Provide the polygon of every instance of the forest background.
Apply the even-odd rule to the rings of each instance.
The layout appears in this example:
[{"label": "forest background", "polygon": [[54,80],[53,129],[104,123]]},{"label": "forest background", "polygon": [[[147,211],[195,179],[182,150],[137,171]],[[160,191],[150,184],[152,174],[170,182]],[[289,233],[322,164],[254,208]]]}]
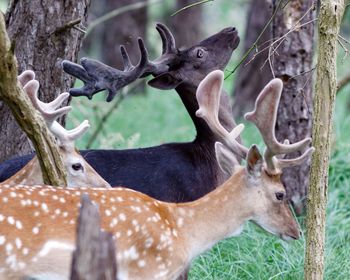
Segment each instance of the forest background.
[{"label": "forest background", "polygon": [[[139,36],[146,38],[148,48],[153,59],[159,55],[161,41],[155,29],[155,22],[167,23],[173,31],[179,45],[190,45],[228,26],[234,26],[238,29],[242,43],[234,53],[225,73],[227,74],[237,65],[244,55],[244,44],[248,14],[253,5],[251,1],[214,0],[188,9],[172,16],[172,14],[193,1],[149,1],[147,7],[135,17],[135,10],[110,19],[96,26],[85,38],[80,55],[98,59],[112,66],[120,68],[119,44],[124,44],[131,51]],[[141,84],[137,86],[133,85],[124,90],[113,102],[106,104],[104,94],[95,95],[92,102],[83,97],[72,99],[73,110],[67,118],[67,128],[74,127],[84,119],[91,121],[91,129],[78,144],[78,148],[124,148],[145,147],[173,141],[191,141],[195,135],[194,127],[175,91],[164,92]],[[191,271],[191,279],[302,279],[303,273],[304,238],[292,243],[287,243],[266,234],[253,225],[248,225],[240,237],[227,240],[221,243],[208,253],[198,258]],[[350,84],[341,89],[337,95],[334,125],[334,137],[330,169],[329,200],[327,217],[326,262],[325,279],[350,279],[350,258],[348,254],[350,247],[350,208],[349,204],[350,192],[349,188],[350,172],[349,158],[350,146]],[[115,2],[120,6],[130,4],[131,0],[113,1],[93,1],[89,14],[90,23],[112,10],[117,9]],[[338,64],[338,81],[350,75],[350,61],[348,50],[350,44],[342,42],[343,47],[339,47]],[[262,147],[262,142],[256,130],[248,124],[242,137],[245,144],[258,143]],[[340,34],[345,38],[350,39],[350,11],[347,7]],[[237,71],[224,81],[226,92],[233,93],[238,78]],[[123,30],[124,37],[114,33],[112,25]],[[8,2],[0,0],[0,10],[5,12]],[[304,216],[300,215],[298,220],[304,230]],[[265,14],[261,12],[253,15],[257,20]],[[253,71],[264,73],[265,69],[257,68]],[[268,19],[262,17],[261,21],[266,23]],[[184,16],[185,20],[178,20],[179,16]],[[259,34],[255,29],[248,32]],[[138,19],[143,20],[143,24],[137,23]],[[99,127],[98,134],[93,133]],[[77,81],[76,86],[82,85]],[[251,83],[258,82],[252,79]]]}]

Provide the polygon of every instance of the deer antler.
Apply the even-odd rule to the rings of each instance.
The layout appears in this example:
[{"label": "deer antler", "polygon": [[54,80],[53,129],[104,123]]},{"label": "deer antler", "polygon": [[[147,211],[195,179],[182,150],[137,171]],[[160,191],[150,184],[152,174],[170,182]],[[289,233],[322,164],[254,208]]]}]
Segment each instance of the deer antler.
[{"label": "deer antler", "polygon": [[311,143],[311,138],[306,138],[298,142],[291,144],[287,140],[283,144],[278,142],[275,136],[275,127],[278,107],[283,87],[283,82],[279,79],[274,79],[268,83],[259,95],[256,101],[254,111],[249,113],[245,114],[245,119],[254,123],[259,130],[267,147],[264,156],[266,163],[268,172],[272,174],[280,173],[282,168],[300,164],[302,162],[307,159],[314,149],[313,147],[307,149],[302,156],[294,159],[280,159],[275,156],[303,150]]},{"label": "deer antler", "polygon": [[245,159],[248,152],[248,149],[235,140],[240,134],[244,128],[243,124],[238,125],[229,133],[221,124],[218,117],[220,102],[220,97],[223,80],[224,76],[222,71],[217,70],[208,74],[204,80],[200,83],[197,89],[196,95],[199,108],[196,113],[196,116],[204,119],[211,130],[216,134],[219,139],[227,145],[236,154]]},{"label": "deer antler", "polygon": [[49,103],[45,103],[39,100],[38,97],[39,82],[35,80],[32,80],[25,85],[24,90],[28,95],[32,102],[34,107],[41,113],[49,128],[52,133],[56,136],[59,141],[61,146],[65,147],[67,149],[74,149],[74,141],[80,137],[90,126],[87,120],[83,121],[79,126],[71,130],[67,130],[60,125],[56,120],[61,116],[67,113],[71,110],[71,106],[67,106],[57,109],[69,96],[69,93],[66,92],[59,95],[56,99]]},{"label": "deer antler", "polygon": [[161,37],[162,43],[162,52],[161,56],[156,59],[152,61],[148,60],[144,70],[144,73],[140,76],[143,77],[152,74],[156,76],[169,70],[169,63],[174,60],[174,56],[176,56],[178,52],[173,34],[171,32],[165,25],[161,23],[156,23],[156,29]]},{"label": "deer antler", "polygon": [[25,70],[25,71],[21,73],[18,77],[18,79],[20,83],[22,86],[23,87],[30,81],[35,79],[35,73],[33,71],[29,70]]},{"label": "deer antler", "polygon": [[71,89],[69,93],[73,96],[87,96],[90,100],[93,95],[103,90],[108,89],[107,102],[110,102],[114,97],[119,89],[120,89],[134,81],[144,72],[144,69],[148,61],[148,54],[143,41],[140,37],[138,40],[141,56],[140,60],[137,66],[133,66],[130,60],[126,50],[123,46],[120,47],[124,65],[124,70],[122,71],[111,67],[100,62],[99,61],[87,58],[82,58],[80,61],[81,65],[65,60],[61,63],[65,72],[76,77],[84,82],[84,86],[79,89]]},{"label": "deer antler", "polygon": [[144,77],[151,74],[156,75],[168,71],[170,62],[173,61],[178,51],[176,47],[174,37],[169,29],[164,25],[160,23],[156,23],[156,28],[160,35],[162,42],[162,55],[151,62],[148,58],[148,54],[142,39],[140,37],[138,40],[141,56],[139,64],[137,66],[133,66],[129,58],[129,56],[124,46],[121,46],[120,49],[123,61],[124,67],[123,71],[113,68],[96,60],[86,58],[82,58],[80,61],[81,65],[65,60],[62,63],[63,70],[67,73],[83,81],[85,85],[81,88],[77,89],[70,89],[69,93],[73,96],[86,96],[90,99],[97,93],[103,90],[108,89],[107,102],[111,101],[120,89],[134,81],[140,77]]}]

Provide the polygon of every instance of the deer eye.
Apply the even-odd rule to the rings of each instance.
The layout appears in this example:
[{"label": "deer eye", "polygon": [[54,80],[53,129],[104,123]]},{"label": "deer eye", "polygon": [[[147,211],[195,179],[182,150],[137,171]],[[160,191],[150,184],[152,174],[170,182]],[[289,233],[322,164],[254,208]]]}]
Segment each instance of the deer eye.
[{"label": "deer eye", "polygon": [[76,164],[72,164],[73,171],[74,170],[76,171],[83,170],[83,167],[81,163],[74,163]]},{"label": "deer eye", "polygon": [[197,56],[198,58],[202,58],[204,55],[204,51],[202,49],[198,49],[197,52]]},{"label": "deer eye", "polygon": [[274,195],[276,195],[276,199],[280,201],[282,201],[283,200],[285,195],[284,192],[278,192]]}]

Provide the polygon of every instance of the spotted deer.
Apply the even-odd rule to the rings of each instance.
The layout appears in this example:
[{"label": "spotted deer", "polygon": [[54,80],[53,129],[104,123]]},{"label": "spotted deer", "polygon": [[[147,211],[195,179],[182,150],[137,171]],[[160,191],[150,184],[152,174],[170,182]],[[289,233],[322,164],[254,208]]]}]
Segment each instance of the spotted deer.
[{"label": "spotted deer", "polygon": [[[224,143],[217,142],[215,146],[216,156],[221,168],[230,175],[229,179],[217,188],[196,201],[184,203],[169,203],[160,201],[133,190],[119,187],[110,190],[81,188],[75,189],[54,188],[49,186],[13,186],[1,185],[0,190],[1,201],[0,210],[0,279],[22,279],[26,277],[37,279],[68,279],[72,251],[75,247],[75,227],[82,194],[86,193],[99,207],[102,229],[113,234],[115,240],[118,272],[117,279],[148,280],[160,279],[165,280],[176,279],[195,257],[223,239],[240,233],[245,222],[252,221],[267,231],[285,240],[294,240],[300,238],[300,231],[285,199],[285,190],[280,180],[280,176],[284,167],[296,165],[308,158],[314,148],[306,148],[310,142],[309,138],[294,144],[278,143],[273,131],[282,85],[281,79],[274,79],[265,87],[257,99],[254,111],[245,117],[254,123],[260,131],[267,147],[263,157],[255,144],[249,149],[236,143],[236,139],[244,126],[239,125],[230,132],[225,129],[218,120],[218,103],[223,77],[222,71],[214,71],[207,76],[199,86],[197,93],[200,108],[197,114],[216,130],[223,134]],[[307,149],[299,158],[285,160],[277,156],[301,149]],[[235,151],[246,155],[246,163],[243,167],[238,163],[234,152],[237,148],[241,151]]]},{"label": "spotted deer", "polygon": [[[143,40],[139,39],[140,52],[141,56],[140,61],[136,66],[132,65],[124,47],[121,48],[125,66],[123,70],[118,70],[92,59],[86,58],[81,59],[81,65],[67,61],[63,61],[63,69],[68,73],[84,81],[84,87],[70,90],[71,95],[76,96],[84,95],[90,98],[96,93],[105,89],[108,93],[107,99],[111,100],[120,88],[141,76],[154,75],[149,84],[157,88],[168,89],[175,88],[194,123],[197,135],[193,141],[182,143],[169,143],[157,146],[138,149],[116,150],[108,150],[102,149],[81,151],[84,157],[111,186],[125,186],[141,192],[160,200],[171,202],[183,202],[192,201],[206,194],[225,181],[228,177],[219,167],[215,157],[214,143],[221,140],[211,130],[203,120],[194,116],[198,106],[196,98],[196,90],[201,80],[210,72],[217,69],[224,69],[239,42],[238,31],[233,27],[227,28],[188,48],[178,48],[171,32],[165,25],[158,23],[156,27],[162,42],[162,54],[150,62]],[[225,128],[230,130],[236,125],[233,121],[229,99],[226,94],[221,94],[219,114],[219,118]],[[29,160],[30,156],[23,158],[16,158],[0,165],[0,178],[6,178],[14,168],[20,166],[25,160]]]},{"label": "spotted deer", "polygon": [[[27,70],[17,77],[23,87],[24,91],[28,95],[34,106],[41,114],[50,130],[57,139],[61,154],[63,158],[63,162],[67,171],[67,183],[68,187],[74,187],[78,186],[83,187],[111,187],[102,177],[100,177],[97,173],[84,159],[75,148],[74,142],[90,127],[87,119],[77,127],[69,131],[62,127],[56,120],[64,114],[70,111],[71,107],[67,106],[57,109],[69,97],[69,93],[62,93],[53,101],[49,103],[43,103],[38,98],[39,82],[35,79],[35,72]],[[3,182],[3,184],[10,185],[18,185],[23,184],[30,185],[43,184],[43,179],[39,162],[36,156],[32,160],[19,171],[11,177]]]}]

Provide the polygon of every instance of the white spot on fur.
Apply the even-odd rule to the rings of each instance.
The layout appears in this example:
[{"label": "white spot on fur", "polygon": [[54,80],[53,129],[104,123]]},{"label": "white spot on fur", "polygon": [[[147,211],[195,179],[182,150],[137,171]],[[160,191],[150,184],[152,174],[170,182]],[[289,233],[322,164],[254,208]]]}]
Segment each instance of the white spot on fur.
[{"label": "white spot on fur", "polygon": [[37,227],[33,227],[32,230],[33,234],[38,234],[39,232],[39,228]]},{"label": "white spot on fur", "polygon": [[11,216],[7,218],[8,223],[12,225],[16,224],[15,223],[15,219]]}]

